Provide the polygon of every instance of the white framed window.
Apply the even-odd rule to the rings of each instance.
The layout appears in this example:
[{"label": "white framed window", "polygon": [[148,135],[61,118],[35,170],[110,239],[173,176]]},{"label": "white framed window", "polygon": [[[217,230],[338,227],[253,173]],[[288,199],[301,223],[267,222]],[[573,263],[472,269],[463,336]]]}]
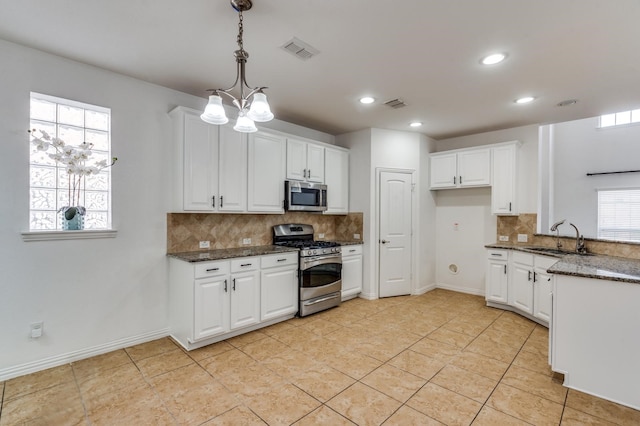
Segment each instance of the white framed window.
[{"label": "white framed window", "polygon": [[[55,152],[54,148],[43,151],[30,144],[30,168],[29,231],[49,231],[62,229],[59,209],[64,206],[80,205],[86,208],[84,219],[84,230],[111,230],[111,167],[104,168],[98,173],[82,177],[79,192],[79,199],[73,200],[70,189],[73,185],[65,166],[49,156]],[[85,142],[92,145],[90,163],[104,160],[111,164],[110,109],[37,93],[31,91],[30,102],[30,129],[36,129],[36,134],[43,130],[49,135],[63,140],[67,146],[77,147]]]},{"label": "white framed window", "polygon": [[640,188],[627,189],[598,190],[598,238],[623,241],[640,242]]},{"label": "white framed window", "polygon": [[599,128],[604,128],[623,125],[626,125],[634,123],[640,123],[640,109],[625,111],[616,113],[608,114],[600,116],[599,124]]}]

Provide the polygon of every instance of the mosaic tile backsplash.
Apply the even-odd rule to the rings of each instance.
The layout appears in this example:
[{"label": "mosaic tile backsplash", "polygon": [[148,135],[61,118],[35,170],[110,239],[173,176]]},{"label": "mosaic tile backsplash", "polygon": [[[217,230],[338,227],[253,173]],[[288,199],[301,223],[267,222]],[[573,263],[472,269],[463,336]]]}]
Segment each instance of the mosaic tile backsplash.
[{"label": "mosaic tile backsplash", "polygon": [[201,213],[167,213],[167,253],[176,253],[199,250],[199,241],[210,241],[210,249],[222,249],[243,247],[242,240],[246,238],[251,238],[251,246],[271,245],[272,241],[272,227],[277,224],[288,223],[301,223],[314,225],[315,239],[320,239],[319,234],[324,233],[324,240],[341,241],[354,241],[354,234],[363,235],[363,213],[350,213],[346,215],[326,215],[298,212],[289,212],[280,215],[262,214],[223,214]]},{"label": "mosaic tile backsplash", "polygon": [[[496,241],[498,241],[498,236],[503,235],[509,236],[509,243],[522,246],[529,245],[555,248],[557,243],[557,238],[550,236],[536,234],[537,220],[537,214],[528,214],[530,213],[517,216],[497,216],[497,230]],[[640,258],[640,244],[617,242],[612,242],[586,238],[585,243],[588,252],[597,254],[628,258]],[[575,238],[561,237],[560,240],[563,250],[571,250],[575,245]],[[517,243],[517,234],[526,234],[528,237],[528,243]]]}]

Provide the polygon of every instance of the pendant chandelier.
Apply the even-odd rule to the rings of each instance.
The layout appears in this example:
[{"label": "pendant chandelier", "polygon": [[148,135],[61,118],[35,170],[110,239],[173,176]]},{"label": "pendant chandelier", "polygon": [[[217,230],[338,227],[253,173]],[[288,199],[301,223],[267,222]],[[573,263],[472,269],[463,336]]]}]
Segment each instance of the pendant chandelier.
[{"label": "pendant chandelier", "polygon": [[[252,0],[230,0],[231,6],[239,13],[239,20],[237,41],[239,49],[234,52],[237,66],[237,72],[236,79],[232,86],[226,89],[207,89],[212,93],[201,117],[203,121],[217,125],[227,124],[228,120],[222,102],[222,95],[226,95],[239,110],[238,119],[233,129],[239,132],[248,133],[258,131],[254,122],[266,122],[271,120],[275,117],[271,112],[266,96],[262,91],[268,87],[258,87],[252,88],[246,83],[245,68],[249,54],[243,49],[243,12],[252,8]],[[234,96],[231,92],[239,85],[239,97]]]}]

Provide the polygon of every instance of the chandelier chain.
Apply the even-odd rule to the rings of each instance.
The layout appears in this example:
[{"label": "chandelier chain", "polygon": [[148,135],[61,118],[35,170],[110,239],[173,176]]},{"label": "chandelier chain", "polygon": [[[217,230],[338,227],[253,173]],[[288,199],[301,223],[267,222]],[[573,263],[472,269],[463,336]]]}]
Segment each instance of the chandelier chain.
[{"label": "chandelier chain", "polygon": [[238,31],[237,42],[240,49],[240,51],[244,51],[243,44],[243,18],[242,11],[239,11],[239,18]]}]

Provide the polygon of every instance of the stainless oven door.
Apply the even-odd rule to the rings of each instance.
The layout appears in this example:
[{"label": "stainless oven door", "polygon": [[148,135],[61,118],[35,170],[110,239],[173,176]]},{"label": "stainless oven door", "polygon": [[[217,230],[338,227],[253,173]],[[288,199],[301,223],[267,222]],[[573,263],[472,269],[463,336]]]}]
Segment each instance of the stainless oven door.
[{"label": "stainless oven door", "polygon": [[341,291],[342,283],[341,281],[342,267],[341,255],[333,255],[316,256],[301,258],[300,267],[300,299],[305,300],[336,292]]}]

